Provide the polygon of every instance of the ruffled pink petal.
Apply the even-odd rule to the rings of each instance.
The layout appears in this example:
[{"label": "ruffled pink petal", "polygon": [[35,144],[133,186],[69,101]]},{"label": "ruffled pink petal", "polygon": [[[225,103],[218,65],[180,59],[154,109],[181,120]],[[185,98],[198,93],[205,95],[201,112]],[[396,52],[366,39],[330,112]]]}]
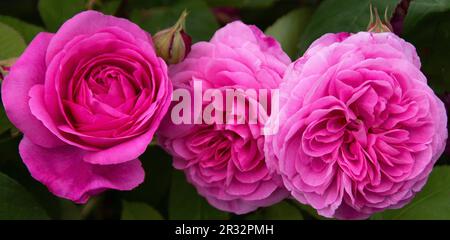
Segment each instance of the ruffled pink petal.
[{"label": "ruffled pink petal", "polygon": [[280,174],[286,187],[298,201],[313,206],[322,216],[346,219],[361,219],[388,208],[398,208],[409,202],[423,186],[434,164],[441,154],[447,138],[447,117],[442,103],[436,96],[426,82],[426,78],[420,70],[420,61],[413,46],[392,33],[376,33],[360,32],[355,34],[344,33],[324,35],[313,43],[303,57],[292,63],[286,72],[283,83],[280,87],[281,107],[279,114],[271,117],[269,124],[276,118],[281,122],[279,132],[272,136],[266,136],[265,149],[267,161],[271,170]]},{"label": "ruffled pink petal", "polygon": [[107,149],[95,152],[91,152],[87,154],[83,157],[84,161],[94,164],[114,164],[121,163],[132,160],[144,153],[148,145],[152,140],[154,132],[157,129],[152,129],[146,133],[128,141],[114,146]]},{"label": "ruffled pink petal", "polygon": [[20,155],[34,178],[46,185],[51,192],[60,197],[66,198],[78,203],[85,203],[93,195],[108,189],[125,190],[131,190],[143,182],[145,173],[138,159],[121,164],[111,165],[97,165],[84,162],[83,157],[87,152],[68,145],[49,149],[38,146],[32,142],[25,136],[19,146]]},{"label": "ruffled pink petal", "polygon": [[[243,214],[253,211],[259,207],[269,206],[287,197],[289,193],[284,188],[280,179],[268,173],[264,156],[264,137],[261,132],[266,117],[266,113],[261,105],[251,96],[245,96],[248,104],[238,105],[231,113],[232,117],[247,118],[246,113],[257,113],[258,124],[174,124],[168,114],[159,129],[159,142],[173,157],[173,164],[176,168],[184,170],[190,183],[194,185],[199,193],[207,199],[211,205],[224,211],[228,211],[238,214]],[[247,89],[257,90],[262,89],[270,90],[278,87],[290,59],[283,51],[275,39],[265,35],[254,26],[250,26],[238,21],[229,24],[216,32],[210,42],[201,42],[194,45],[191,52],[183,62],[170,67],[169,75],[176,89],[183,89],[189,92],[193,91],[193,81],[202,81],[203,90],[210,89]],[[221,114],[219,110],[215,117]],[[203,107],[207,108],[206,102]]]},{"label": "ruffled pink petal", "polygon": [[74,38],[81,35],[90,35],[108,27],[116,27],[121,28],[127,32],[131,33],[136,38],[152,43],[150,35],[135,24],[125,19],[112,16],[108,16],[96,11],[86,11],[76,15],[64,23],[53,38],[48,49],[46,60],[47,64],[59,52],[63,49],[66,44]]},{"label": "ruffled pink petal", "polygon": [[[84,161],[94,164],[106,165],[122,163],[134,160],[145,151],[148,145],[151,141],[156,128],[154,127],[144,134],[125,142],[103,150],[89,149],[83,149],[87,150],[83,156]],[[34,116],[42,121],[55,135],[59,136],[70,145],[78,147],[82,147],[75,143],[67,140],[64,138],[46,108],[43,97],[44,91],[44,86],[37,84],[30,91],[30,105]],[[154,121],[159,122],[159,118]],[[162,114],[160,114],[160,118],[162,118]],[[164,108],[162,111],[166,111]]]},{"label": "ruffled pink petal", "polygon": [[33,142],[44,147],[56,147],[64,144],[53,134],[37,119],[31,113],[30,108],[28,103],[29,99],[28,93],[34,85],[44,83],[46,69],[45,58],[45,54],[48,46],[54,34],[46,33],[39,33],[34,39],[12,68],[10,72],[2,84],[2,99],[5,110],[11,122]]}]

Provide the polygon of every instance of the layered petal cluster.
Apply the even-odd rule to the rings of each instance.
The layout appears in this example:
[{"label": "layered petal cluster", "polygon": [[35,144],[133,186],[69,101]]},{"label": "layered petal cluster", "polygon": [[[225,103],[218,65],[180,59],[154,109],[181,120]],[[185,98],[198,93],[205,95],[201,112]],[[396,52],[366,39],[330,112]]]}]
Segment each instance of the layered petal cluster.
[{"label": "layered petal cluster", "polygon": [[[202,196],[206,197],[210,204],[222,210],[242,214],[252,211],[259,207],[271,205],[287,196],[287,191],[283,188],[280,180],[272,175],[267,168],[264,155],[264,137],[261,130],[267,117],[267,111],[270,107],[264,108],[257,99],[257,95],[243,94],[246,104],[237,105],[234,111],[225,114],[225,107],[217,106],[213,117],[215,121],[198,124],[174,124],[170,113],[162,124],[158,134],[160,144],[173,156],[173,163],[174,167],[185,171],[188,181],[194,185]],[[218,30],[209,42],[200,42],[193,45],[190,53],[184,61],[169,68],[169,73],[174,85],[175,92],[180,89],[186,89],[194,96],[195,81],[201,81],[204,93],[212,89],[219,91],[222,97],[226,95],[227,90],[247,90],[251,89],[258,93],[260,89],[268,90],[270,96],[272,89],[278,88],[285,70],[291,61],[274,39],[263,34],[260,30],[253,26],[248,26],[239,21],[235,21]],[[252,123],[248,116],[250,112],[258,112],[258,121]],[[204,98],[200,104],[205,112],[211,102]],[[235,122],[226,122],[231,118],[235,118]],[[245,120],[240,123],[236,120],[240,118]],[[223,101],[225,105],[225,96]]]},{"label": "layered petal cluster", "polygon": [[145,151],[170,104],[172,88],[167,72],[167,67],[163,60],[157,57],[149,34],[127,20],[105,15],[94,11],[87,11],[77,15],[65,23],[55,34],[41,33],[34,39],[13,67],[2,85],[2,99],[8,116],[15,126],[23,132],[24,136],[19,148],[23,160],[33,177],[45,184],[56,195],[81,203],[86,202],[90,195],[109,189],[129,190],[135,187],[143,181],[144,172],[137,157]]},{"label": "layered petal cluster", "polygon": [[303,57],[292,63],[286,73],[281,89],[281,108],[278,115],[272,115],[268,124],[272,128],[279,122],[279,133],[266,138],[266,154],[269,166],[281,175],[285,185],[295,199],[316,209],[323,216],[347,219],[366,218],[375,212],[390,208],[399,208],[409,202],[424,185],[434,164],[444,150],[447,134],[446,126],[447,118],[444,106],[429,87],[426,79],[420,70],[420,61],[413,46],[392,33],[375,33],[362,32],[355,34],[326,34],[312,44]]}]

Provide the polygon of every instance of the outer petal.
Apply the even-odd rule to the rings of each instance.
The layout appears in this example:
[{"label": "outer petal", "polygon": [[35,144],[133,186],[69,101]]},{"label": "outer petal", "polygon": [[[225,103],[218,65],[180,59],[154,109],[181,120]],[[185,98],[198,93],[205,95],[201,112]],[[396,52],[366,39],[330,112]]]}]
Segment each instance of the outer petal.
[{"label": "outer petal", "polygon": [[96,152],[90,152],[83,157],[84,161],[95,164],[113,164],[120,163],[132,160],[140,155],[144,153],[148,145],[151,141],[155,130],[153,129],[144,134],[137,137],[129,141],[125,142],[104,150]]},{"label": "outer petal", "polygon": [[334,217],[338,218],[336,219],[341,219],[345,220],[347,219],[358,220],[362,220],[366,219],[370,217],[370,214],[365,214],[357,211],[352,208],[345,203],[343,203],[336,211]]},{"label": "outer petal", "polygon": [[46,185],[52,193],[60,197],[66,198],[79,203],[85,203],[91,196],[107,189],[130,190],[142,183],[144,179],[144,172],[138,159],[126,163],[113,165],[97,165],[86,163],[81,159],[86,152],[68,145],[51,149],[43,148],[33,143],[25,136],[19,146],[20,155],[34,178]]},{"label": "outer petal", "polygon": [[285,64],[289,64],[291,61],[290,59],[282,49],[279,43],[273,38],[264,34],[260,29],[255,26],[251,25],[247,25],[240,21],[235,21],[228,24],[215,33],[213,37],[210,42],[214,44],[221,43],[233,48],[236,47],[238,48],[243,47],[243,43],[247,41],[257,44],[261,49],[262,51],[267,53],[273,56]]},{"label": "outer petal", "polygon": [[350,33],[342,32],[338,33],[329,33],[322,36],[316,40],[310,45],[305,54],[306,56],[310,56],[319,51],[323,48],[331,45],[335,43],[338,43],[343,41],[351,35]]},{"label": "outer petal", "polygon": [[240,199],[238,199],[227,201],[221,200],[210,195],[206,197],[207,201],[212,205],[220,210],[225,211],[232,212],[236,214],[246,214],[256,210],[260,207],[265,207],[273,205],[285,199],[289,194],[285,189],[279,188],[273,192],[269,197],[264,199],[252,201],[248,201]]},{"label": "outer petal", "polygon": [[32,115],[28,103],[29,99],[28,92],[35,85],[44,83],[46,68],[45,59],[45,55],[48,45],[54,34],[46,33],[39,33],[34,39],[16,63],[15,63],[10,72],[2,84],[2,100],[7,114],[12,123],[26,135],[31,141],[44,147],[53,147],[63,145],[63,143],[55,136],[37,119]]},{"label": "outer petal", "polygon": [[75,37],[81,35],[89,35],[108,27],[116,27],[121,28],[128,32],[138,39],[150,42],[152,42],[150,35],[135,24],[125,19],[119,18],[112,16],[108,16],[96,11],[86,11],[78,14],[64,23],[55,35],[50,44],[46,58],[47,63],[60,51],[62,50],[66,43],[73,39]]}]

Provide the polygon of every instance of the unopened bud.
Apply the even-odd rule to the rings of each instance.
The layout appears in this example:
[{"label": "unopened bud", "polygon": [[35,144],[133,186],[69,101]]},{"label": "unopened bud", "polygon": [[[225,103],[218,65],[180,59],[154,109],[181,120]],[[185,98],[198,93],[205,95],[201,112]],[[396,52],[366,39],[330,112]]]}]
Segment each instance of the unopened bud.
[{"label": "unopened bud", "polygon": [[372,5],[370,5],[370,21],[368,25],[367,30],[369,32],[375,32],[379,33],[384,32],[392,32],[392,27],[388,19],[387,14],[388,9],[387,8],[385,9],[384,18],[384,22],[380,19],[377,8],[372,7]]},{"label": "unopened bud", "polygon": [[15,63],[16,59],[17,58],[10,58],[12,59],[2,60],[0,62],[0,81],[4,80],[4,79],[9,71],[10,71],[11,66]]},{"label": "unopened bud", "polygon": [[164,59],[168,64],[175,64],[182,61],[187,55],[190,51],[192,42],[191,38],[185,31],[185,20],[187,16],[187,12],[185,10],[181,15],[176,24],[170,28],[162,30],[157,33],[153,36],[153,39],[157,53],[160,57]]}]

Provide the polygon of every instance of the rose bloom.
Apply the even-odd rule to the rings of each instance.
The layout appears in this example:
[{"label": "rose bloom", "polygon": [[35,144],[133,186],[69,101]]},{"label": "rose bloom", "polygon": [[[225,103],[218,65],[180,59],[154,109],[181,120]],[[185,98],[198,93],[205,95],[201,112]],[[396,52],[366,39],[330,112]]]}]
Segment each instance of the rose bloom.
[{"label": "rose bloom", "polygon": [[167,68],[163,60],[157,57],[149,34],[127,20],[105,15],[94,11],[88,11],[79,14],[66,22],[57,33],[41,33],[37,35],[13,67],[2,85],[2,98],[8,117],[24,135],[19,147],[20,155],[34,178],[46,185],[55,195],[81,203],[86,202],[90,196],[107,189],[129,190],[139,185],[143,180],[145,174],[137,157],[144,152],[158,126],[170,103],[172,87],[167,75]]},{"label": "rose bloom", "polygon": [[341,33],[337,34],[327,34],[314,42],[303,56],[289,66],[280,90],[280,110],[278,116],[272,115],[268,125],[281,122],[278,134],[266,138],[266,155],[271,169],[275,169],[282,177],[285,185],[295,199],[302,203],[311,205],[323,216],[345,219],[366,218],[375,212],[390,208],[399,208],[407,204],[424,185],[434,164],[444,150],[447,133],[446,126],[447,118],[443,104],[435,95],[427,84],[427,80],[420,70],[420,62],[414,47],[392,33],[375,33],[361,32],[356,34]]},{"label": "rose bloom", "polygon": [[[287,191],[282,187],[281,179],[274,177],[267,169],[264,156],[264,137],[261,130],[264,124],[261,124],[267,114],[254,96],[245,95],[246,106],[241,105],[226,118],[218,105],[213,117],[214,123],[192,124],[185,123],[174,124],[169,113],[158,132],[159,142],[173,157],[173,167],[184,171],[188,181],[194,185],[200,194],[206,198],[210,204],[221,210],[242,214],[252,211],[259,207],[274,204],[287,196]],[[276,40],[263,34],[258,28],[237,21],[229,24],[216,32],[210,42],[200,42],[192,46],[192,51],[183,62],[170,67],[169,74],[173,82],[175,89],[187,89],[193,94],[193,81],[202,81],[203,93],[210,89],[218,89],[225,96],[227,89],[255,89],[256,93],[260,88],[270,90],[278,87],[284,72],[290,62],[289,57],[284,53]],[[222,125],[218,119],[225,118],[229,119],[233,117],[247,117],[246,121],[240,123],[236,121],[232,125],[224,120]],[[249,121],[249,116],[243,114],[257,111],[261,113],[256,124]],[[209,102],[205,100],[202,105],[204,109]]]}]

